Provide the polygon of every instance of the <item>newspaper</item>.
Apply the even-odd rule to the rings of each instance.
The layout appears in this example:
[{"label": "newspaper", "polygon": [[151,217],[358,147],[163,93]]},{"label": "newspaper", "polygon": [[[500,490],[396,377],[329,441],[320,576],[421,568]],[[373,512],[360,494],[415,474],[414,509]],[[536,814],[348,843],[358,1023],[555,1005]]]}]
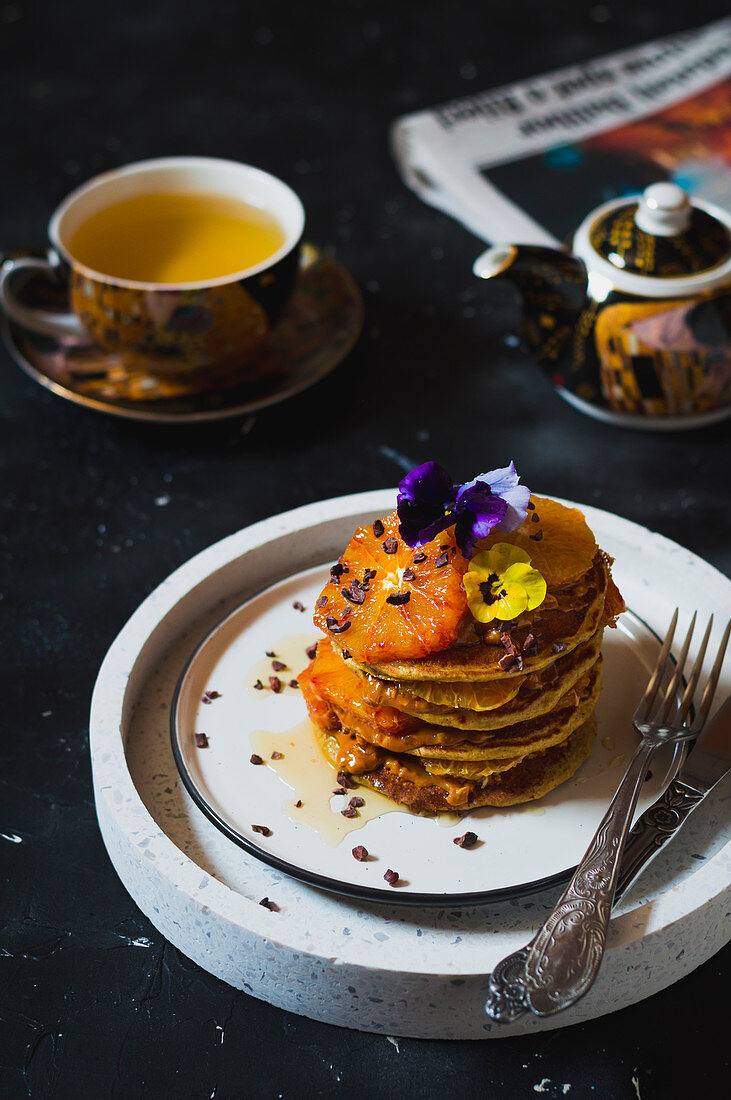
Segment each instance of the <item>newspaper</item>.
[{"label": "newspaper", "polygon": [[552,245],[566,238],[593,206],[615,196],[635,192],[658,179],[673,179],[699,196],[731,208],[731,16],[704,27],[445,104],[399,118],[390,133],[392,151],[405,182],[425,201],[455,217],[476,235],[489,243],[513,242]]}]

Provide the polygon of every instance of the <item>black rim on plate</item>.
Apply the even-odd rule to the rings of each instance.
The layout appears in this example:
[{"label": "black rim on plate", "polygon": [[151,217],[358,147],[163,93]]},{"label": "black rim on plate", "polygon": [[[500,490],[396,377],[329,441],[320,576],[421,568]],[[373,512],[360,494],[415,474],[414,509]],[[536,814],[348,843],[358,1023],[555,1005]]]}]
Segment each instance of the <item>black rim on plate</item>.
[{"label": "black rim on plate", "polygon": [[[224,820],[203,796],[187,768],[179,742],[177,714],[179,699],[184,682],[194,661],[213,635],[231,618],[260,593],[256,593],[226,615],[211,629],[197,646],[185,664],[174,689],[170,711],[170,729],[172,753],[183,784],[196,805],[211,822],[229,839],[257,859],[297,880],[331,893],[362,900],[401,906],[461,908],[491,904],[519,897],[527,897],[546,889],[566,883],[576,870],[576,865],[550,876],[509,887],[460,893],[409,893],[358,885],[308,870],[279,857],[254,843]],[[677,774],[689,749],[686,742],[676,747],[673,774]],[[639,616],[628,608],[624,613],[641,625],[661,644],[663,639]],[[682,687],[685,688],[685,678],[681,677]]]}]

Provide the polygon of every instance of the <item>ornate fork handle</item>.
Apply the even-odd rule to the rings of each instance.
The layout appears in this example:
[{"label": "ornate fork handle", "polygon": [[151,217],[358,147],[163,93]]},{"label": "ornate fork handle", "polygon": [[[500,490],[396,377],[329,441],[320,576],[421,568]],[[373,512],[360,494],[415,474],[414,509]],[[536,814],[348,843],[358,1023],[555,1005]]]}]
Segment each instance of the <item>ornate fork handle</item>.
[{"label": "ornate fork handle", "polygon": [[[642,815],[628,835],[614,894],[614,904],[628,890],[640,872],[682,825],[695,807],[703,800],[704,793],[676,779],[672,781],[658,802]],[[529,1010],[525,998],[523,970],[535,938],[529,944],[503,959],[490,975],[486,1011],[491,1018],[504,1023],[513,1022]]]},{"label": "ornate fork handle", "polygon": [[643,737],[620,785],[586,853],[559,901],[529,947],[523,973],[524,999],[529,1009],[539,1016],[550,1015],[577,1001],[590,988],[601,962],[619,870],[619,864],[628,828],[649,763],[660,742],[653,738]]}]

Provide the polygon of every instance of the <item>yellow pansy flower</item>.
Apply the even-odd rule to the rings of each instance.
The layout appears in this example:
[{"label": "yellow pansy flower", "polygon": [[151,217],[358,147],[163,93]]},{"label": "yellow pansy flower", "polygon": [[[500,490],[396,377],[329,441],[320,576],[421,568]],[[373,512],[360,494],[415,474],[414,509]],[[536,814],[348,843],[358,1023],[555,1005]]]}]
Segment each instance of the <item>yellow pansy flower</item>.
[{"label": "yellow pansy flower", "polygon": [[531,566],[529,554],[518,546],[506,543],[497,543],[491,549],[475,554],[463,579],[468,605],[474,618],[485,624],[495,619],[508,621],[516,618],[525,611],[538,607],[545,599],[547,586],[543,576]]}]

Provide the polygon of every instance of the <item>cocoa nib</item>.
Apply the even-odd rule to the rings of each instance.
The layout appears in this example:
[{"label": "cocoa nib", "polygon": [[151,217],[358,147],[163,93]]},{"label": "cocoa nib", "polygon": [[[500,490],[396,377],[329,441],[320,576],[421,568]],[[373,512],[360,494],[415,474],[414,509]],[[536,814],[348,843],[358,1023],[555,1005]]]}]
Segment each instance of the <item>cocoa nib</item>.
[{"label": "cocoa nib", "polygon": [[269,676],[269,684],[270,688],[275,694],[281,692],[282,688],[282,683],[278,676]]},{"label": "cocoa nib", "polygon": [[388,554],[395,554],[398,550],[398,540],[393,536],[388,536],[381,545],[384,552]]},{"label": "cocoa nib", "polygon": [[346,791],[346,789],[345,788],[341,786],[334,789],[332,793],[334,794],[332,795],[345,795]]},{"label": "cocoa nib", "polygon": [[253,685],[254,689],[259,690],[263,690],[264,685],[260,679],[257,679]]},{"label": "cocoa nib", "polygon": [[263,760],[261,756],[255,753],[250,756],[250,763],[254,765],[263,765]]},{"label": "cocoa nib", "polygon": [[264,907],[273,912],[277,912],[280,908],[266,896],[259,903],[259,905]]},{"label": "cocoa nib", "polygon": [[303,803],[301,799],[300,799],[295,802],[295,808],[301,808],[303,805]]},{"label": "cocoa nib", "polygon": [[356,587],[352,585],[342,590],[343,596],[352,603],[360,605],[364,602],[365,596],[365,591],[360,587]]},{"label": "cocoa nib", "polygon": [[351,624],[347,619],[345,621],[339,622],[332,616],[326,616],[326,626],[329,631],[334,634],[338,634],[343,632],[350,628]]},{"label": "cocoa nib", "polygon": [[288,686],[293,689],[295,689],[299,688],[299,684],[297,679],[292,679],[288,682]]},{"label": "cocoa nib", "polygon": [[209,741],[207,735],[204,733],[195,733],[194,738],[196,747],[201,748],[209,748]]},{"label": "cocoa nib", "polygon": [[504,671],[523,671],[523,661],[521,656],[509,653],[506,653],[498,662],[498,667]]},{"label": "cocoa nib", "polygon": [[355,859],[360,862],[367,861],[369,854],[366,848],[362,845],[358,845],[352,849],[352,854]]},{"label": "cocoa nib", "polygon": [[427,560],[427,555],[422,551],[413,557],[413,562],[417,564],[421,563]]},{"label": "cocoa nib", "polygon": [[537,654],[537,642],[535,636],[531,633],[529,633],[523,642],[522,649],[523,654],[530,656]]},{"label": "cocoa nib", "polygon": [[319,596],[316,602],[316,608],[320,608],[324,607],[327,603],[327,596],[323,594],[323,595]]},{"label": "cocoa nib", "polygon": [[359,816],[356,808],[350,805],[341,811],[342,816],[349,818],[354,818]]},{"label": "cocoa nib", "polygon": [[358,784],[353,781],[351,776],[341,769],[337,774],[337,782],[343,787],[347,789],[356,789]]},{"label": "cocoa nib", "polygon": [[386,602],[395,605],[401,605],[409,602],[411,593],[407,591],[405,592],[397,592],[392,594],[387,597]]},{"label": "cocoa nib", "polygon": [[453,839],[453,843],[458,846],[464,848],[470,848],[474,846],[478,838],[474,832],[469,831],[459,837]]},{"label": "cocoa nib", "polygon": [[275,671],[280,671],[287,670],[287,665],[283,662],[279,660],[272,660],[272,669]]},{"label": "cocoa nib", "polygon": [[221,692],[208,690],[203,693],[201,702],[205,704],[210,704],[212,701],[221,697]]},{"label": "cocoa nib", "polygon": [[315,642],[305,649],[306,656],[311,660],[315,658],[317,650],[317,642]]},{"label": "cocoa nib", "polygon": [[265,655],[270,658],[276,658],[277,654],[273,651],[265,651]]},{"label": "cocoa nib", "polygon": [[360,808],[365,805],[365,801],[362,797],[358,796],[353,796],[349,802],[349,806],[350,806],[356,809]]},{"label": "cocoa nib", "polygon": [[372,526],[374,537],[379,538],[383,535],[384,531],[384,526],[381,520],[377,518],[374,522]]},{"label": "cocoa nib", "polygon": [[273,751],[271,754],[271,759],[276,760],[278,760],[284,758],[284,754],[282,752],[278,751]]},{"label": "cocoa nib", "polygon": [[304,613],[305,607],[301,601],[294,601],[292,605],[294,609]]},{"label": "cocoa nib", "polygon": [[566,643],[562,642],[554,642],[552,645],[552,652],[556,654],[562,653],[567,649]]},{"label": "cocoa nib", "polygon": [[445,551],[436,558],[435,563],[435,568],[441,568],[447,565],[449,560],[449,555],[448,551]]},{"label": "cocoa nib", "polygon": [[530,535],[529,538],[534,541],[541,541],[543,537],[543,532],[540,530]]},{"label": "cocoa nib", "polygon": [[399,882],[400,877],[398,873],[392,869],[388,869],[383,877],[388,884],[393,887]]},{"label": "cocoa nib", "polygon": [[412,582],[416,577],[416,573],[410,568],[406,568],[403,573],[403,580],[407,582]]},{"label": "cocoa nib", "polygon": [[264,825],[257,825],[255,824],[251,826],[253,832],[260,834],[266,837],[272,836],[272,830]]}]

